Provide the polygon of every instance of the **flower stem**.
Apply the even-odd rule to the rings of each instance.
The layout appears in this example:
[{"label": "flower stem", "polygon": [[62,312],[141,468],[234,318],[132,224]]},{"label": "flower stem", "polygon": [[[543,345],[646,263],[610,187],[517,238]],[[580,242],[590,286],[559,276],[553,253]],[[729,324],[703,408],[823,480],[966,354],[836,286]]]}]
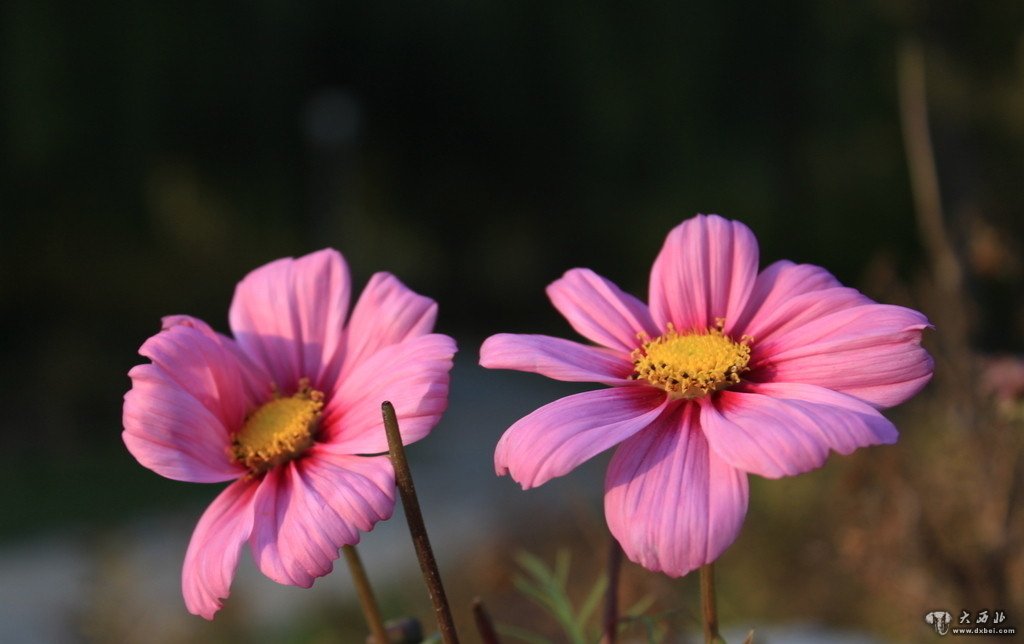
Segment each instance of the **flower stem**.
[{"label": "flower stem", "polygon": [[713,562],[700,567],[700,587],[705,644],[725,644],[718,631],[718,620],[714,579],[714,566]]},{"label": "flower stem", "polygon": [[364,615],[372,635],[377,644],[388,644],[388,638],[373,591],[360,557],[354,546],[346,545],[342,548],[352,577]]},{"label": "flower stem", "polygon": [[394,407],[388,400],[382,404],[382,412],[389,448],[389,456],[395,472],[396,484],[401,497],[407,522],[421,568],[433,605],[440,633],[445,644],[458,644],[458,639],[450,609],[426,530],[401,437]]},{"label": "flower stem", "polygon": [[934,273],[938,278],[939,284],[959,296],[963,285],[963,268],[946,228],[935,156],[930,130],[926,91],[924,50],[920,42],[908,39],[901,46],[898,58],[898,91],[901,125],[910,177],[910,185],[922,241],[932,260]]},{"label": "flower stem", "polygon": [[617,638],[619,617],[618,612],[618,588],[623,552],[619,543],[615,538],[611,537],[607,563],[608,584],[606,592],[603,622],[603,635],[600,644],[616,644]]},{"label": "flower stem", "polygon": [[478,597],[473,600],[472,607],[474,618],[481,640],[485,644],[501,644],[499,639],[490,616],[486,610],[481,599]]}]

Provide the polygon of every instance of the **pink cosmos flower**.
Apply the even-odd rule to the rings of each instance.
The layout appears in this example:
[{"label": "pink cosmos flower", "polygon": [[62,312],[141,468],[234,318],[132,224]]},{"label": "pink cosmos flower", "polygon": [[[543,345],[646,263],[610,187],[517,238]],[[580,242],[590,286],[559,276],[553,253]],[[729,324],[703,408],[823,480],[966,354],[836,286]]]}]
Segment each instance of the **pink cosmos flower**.
[{"label": "pink cosmos flower", "polygon": [[896,442],[897,429],[877,410],[900,403],[919,391],[931,376],[934,364],[919,344],[928,320],[915,310],[875,303],[854,289],[843,287],[825,269],[780,260],[758,273],[758,246],[751,231],[740,223],[702,214],[672,229],[651,271],[649,306],[588,269],[572,269],[546,289],[552,303],[578,332],[598,347],[541,335],[495,334],[482,344],[480,363],[486,367],[535,372],[558,380],[595,382],[611,386],[558,399],[519,420],[500,438],[494,459],[498,474],[510,474],[525,490],[565,474],[595,455],[618,444],[605,475],[605,514],[610,529],[630,559],[652,570],[678,577],[716,559],[737,537],[748,503],[748,473],[773,478],[798,474],[822,466],[830,449],[845,455],[862,446]]},{"label": "pink cosmos flower", "polygon": [[139,463],[168,478],[193,482],[234,481],[217,496],[198,522],[185,556],[181,581],[187,610],[210,620],[228,594],[242,545],[247,543],[258,569],[278,583],[306,587],[332,570],[340,546],[358,543],[361,533],[393,514],[395,478],[389,461],[379,405],[387,399],[394,403],[405,443],[421,439],[432,429],[447,406],[449,375],[456,346],[450,337],[431,333],[436,315],[436,303],[411,291],[390,273],[374,274],[348,317],[351,278],[339,252],[327,249],[296,259],[280,259],[251,272],[238,284],[228,315],[234,339],[214,332],[205,322],[186,316],[165,317],[162,330],[143,344],[139,353],[152,361],[131,369],[132,389],[125,395],[123,441]]}]

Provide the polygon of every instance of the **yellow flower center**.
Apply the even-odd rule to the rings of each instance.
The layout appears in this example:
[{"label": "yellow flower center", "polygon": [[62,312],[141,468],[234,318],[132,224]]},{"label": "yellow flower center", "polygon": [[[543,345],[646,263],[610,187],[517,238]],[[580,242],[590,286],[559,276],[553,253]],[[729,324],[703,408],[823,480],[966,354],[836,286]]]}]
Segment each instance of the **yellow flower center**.
[{"label": "yellow flower center", "polygon": [[261,406],[248,416],[240,431],[232,436],[232,454],[236,461],[248,468],[253,475],[258,475],[299,456],[311,446],[318,427],[323,405],[323,393],[310,388],[308,380],[303,379],[297,392],[292,397],[277,397]]},{"label": "yellow flower center", "polygon": [[724,320],[719,319],[714,326],[702,332],[678,333],[670,323],[667,333],[646,342],[630,354],[634,364],[633,379],[643,379],[667,391],[672,398],[697,398],[726,388],[741,381],[740,374],[748,370],[751,337],[745,336],[737,343],[723,333]]}]

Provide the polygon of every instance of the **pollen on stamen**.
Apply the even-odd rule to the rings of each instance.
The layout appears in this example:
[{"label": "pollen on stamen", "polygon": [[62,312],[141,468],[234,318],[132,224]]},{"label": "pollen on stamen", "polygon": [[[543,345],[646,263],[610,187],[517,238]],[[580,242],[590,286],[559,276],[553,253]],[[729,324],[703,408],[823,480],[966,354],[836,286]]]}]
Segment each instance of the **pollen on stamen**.
[{"label": "pollen on stamen", "polygon": [[241,429],[231,437],[231,456],[250,471],[251,475],[256,476],[299,456],[312,445],[317,432],[324,403],[324,394],[310,387],[308,379],[300,380],[298,392],[289,397],[283,397],[278,394],[247,417]]},{"label": "pollen on stamen", "polygon": [[671,397],[689,399],[701,397],[741,382],[740,374],[748,370],[751,338],[745,335],[737,343],[724,333],[724,320],[717,319],[715,325],[703,331],[696,331],[680,334],[670,323],[666,333],[652,340],[647,335],[637,336],[644,343],[631,354],[634,367],[633,379],[644,380],[667,391]]}]

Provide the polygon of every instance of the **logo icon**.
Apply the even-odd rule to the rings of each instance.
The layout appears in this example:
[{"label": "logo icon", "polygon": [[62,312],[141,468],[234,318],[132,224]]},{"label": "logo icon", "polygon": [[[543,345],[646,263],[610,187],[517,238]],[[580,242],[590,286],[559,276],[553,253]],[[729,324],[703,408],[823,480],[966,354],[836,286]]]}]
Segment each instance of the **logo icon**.
[{"label": "logo icon", "polygon": [[924,617],[926,623],[932,626],[939,635],[945,635],[948,633],[952,617],[950,613],[945,611],[933,611],[926,614]]}]

